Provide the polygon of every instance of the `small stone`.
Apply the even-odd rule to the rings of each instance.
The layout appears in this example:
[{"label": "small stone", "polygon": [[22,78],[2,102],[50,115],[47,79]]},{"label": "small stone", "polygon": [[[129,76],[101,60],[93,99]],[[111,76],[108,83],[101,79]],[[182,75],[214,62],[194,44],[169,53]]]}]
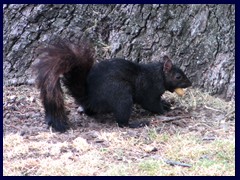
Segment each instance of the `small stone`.
[{"label": "small stone", "polygon": [[95,143],[103,143],[105,141],[101,139],[97,139],[96,138]]},{"label": "small stone", "polygon": [[23,131],[20,133],[20,136],[24,136],[26,133],[27,132]]},{"label": "small stone", "polygon": [[18,96],[12,95],[10,97],[9,95],[10,102],[13,103],[16,101],[17,97]]},{"label": "small stone", "polygon": [[29,99],[30,102],[35,102],[36,101],[35,97],[31,96]]},{"label": "small stone", "polygon": [[30,113],[26,113],[25,116],[27,120],[30,116]]},{"label": "small stone", "polygon": [[150,146],[149,145],[145,147],[144,150],[146,152],[156,152],[158,149],[156,147]]},{"label": "small stone", "polygon": [[11,115],[9,114],[11,113],[7,113],[6,115],[5,113],[5,118],[8,119],[9,119]]},{"label": "small stone", "polygon": [[84,111],[84,110],[80,105],[77,110],[78,113],[83,113]]}]

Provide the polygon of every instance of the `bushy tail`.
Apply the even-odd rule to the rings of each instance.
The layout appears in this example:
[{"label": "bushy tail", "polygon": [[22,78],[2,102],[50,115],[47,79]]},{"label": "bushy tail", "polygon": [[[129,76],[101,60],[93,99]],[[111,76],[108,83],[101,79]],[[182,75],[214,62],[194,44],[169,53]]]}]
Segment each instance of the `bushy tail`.
[{"label": "bushy tail", "polygon": [[93,49],[85,42],[83,42],[78,45],[62,40],[58,39],[51,43],[46,47],[38,49],[39,55],[39,61],[32,67],[36,73],[36,78],[37,86],[40,90],[40,96],[42,100],[43,105],[45,109],[46,120],[48,124],[56,130],[60,132],[64,132],[70,128],[70,124],[66,115],[64,105],[64,101],[63,92],[61,88],[60,80],[60,76],[63,75],[64,77],[64,83],[67,87],[70,92],[75,99],[80,103],[84,100],[85,95],[85,91],[86,77],[93,64],[94,60],[93,55]]}]

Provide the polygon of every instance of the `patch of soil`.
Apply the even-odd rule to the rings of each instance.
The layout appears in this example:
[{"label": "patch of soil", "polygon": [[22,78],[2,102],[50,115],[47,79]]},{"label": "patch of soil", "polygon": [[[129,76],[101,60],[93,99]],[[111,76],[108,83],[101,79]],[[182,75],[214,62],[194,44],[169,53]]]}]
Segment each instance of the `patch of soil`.
[{"label": "patch of soil", "polygon": [[[219,135],[219,131],[216,130],[224,127],[226,132],[230,128],[234,129],[234,125],[230,126],[224,122],[226,122],[226,112],[218,111],[212,108],[201,107],[201,106],[194,109],[181,107],[174,99],[168,99],[173,105],[172,110],[163,115],[159,115],[151,113],[143,109],[139,106],[135,105],[129,122],[142,121],[150,121],[150,127],[155,127],[157,132],[160,133],[167,132],[171,134],[180,133],[196,132],[204,138],[209,139],[214,138]],[[39,91],[35,87],[22,85],[24,86],[12,87],[14,86],[4,87],[3,106],[3,128],[4,134],[13,133],[19,133],[23,136],[34,136],[41,132],[48,132],[50,130],[44,121],[44,111],[39,96]],[[127,131],[126,136],[139,136],[143,134],[145,130],[144,128],[138,128],[134,129],[128,128],[120,128],[118,127],[112,114],[108,114],[98,115],[94,117],[89,117],[79,111],[78,107],[70,96],[66,96],[65,100],[65,104],[75,137],[80,136],[84,137],[89,141],[93,141],[97,144],[102,144],[101,140],[96,139],[97,136],[94,133],[104,130],[108,132],[113,131]]]}]

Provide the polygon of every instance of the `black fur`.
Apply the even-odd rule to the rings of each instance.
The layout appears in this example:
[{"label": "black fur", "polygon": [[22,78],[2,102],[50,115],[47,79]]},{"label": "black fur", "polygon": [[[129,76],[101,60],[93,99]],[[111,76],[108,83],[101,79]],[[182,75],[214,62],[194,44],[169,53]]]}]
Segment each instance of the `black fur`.
[{"label": "black fur", "polygon": [[38,86],[41,90],[41,96],[45,110],[47,123],[58,131],[63,132],[69,129],[70,125],[65,112],[62,92],[59,80],[60,75],[64,74],[64,83],[69,90],[71,94],[76,100],[77,103],[83,106],[85,113],[89,115],[96,113],[113,112],[117,122],[120,127],[129,126],[129,120],[134,102],[141,105],[145,109],[157,113],[163,113],[171,108],[168,103],[161,101],[161,95],[167,90],[172,92],[177,88],[185,88],[191,86],[191,83],[186,76],[180,69],[173,65],[167,56],[164,57],[164,62],[141,64],[135,63],[122,59],[112,59],[103,61],[93,65],[93,51],[88,44],[79,46],[66,42],[58,41],[58,43],[52,44],[47,48],[41,50],[40,60],[35,66],[37,73]]}]

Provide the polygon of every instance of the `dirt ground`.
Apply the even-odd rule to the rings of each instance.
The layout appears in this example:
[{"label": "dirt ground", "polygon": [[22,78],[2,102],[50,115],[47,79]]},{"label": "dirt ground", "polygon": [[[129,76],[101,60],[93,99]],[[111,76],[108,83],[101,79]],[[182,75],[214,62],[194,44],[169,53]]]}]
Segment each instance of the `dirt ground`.
[{"label": "dirt ground", "polygon": [[[108,141],[98,135],[102,133],[118,133],[121,138],[139,138],[143,140],[145,144],[151,144],[152,140],[149,136],[149,130],[154,129],[155,133],[160,134],[170,134],[168,135],[183,134],[181,135],[192,133],[204,141],[213,141],[219,138],[224,138],[235,135],[235,107],[234,102],[225,102],[221,100],[192,89],[187,92],[184,98],[180,98],[176,95],[171,93],[167,93],[163,97],[173,104],[172,110],[164,115],[157,115],[149,112],[136,105],[131,116],[130,122],[136,121],[147,120],[150,122],[149,127],[145,127],[133,129],[127,128],[119,128],[116,123],[112,114],[98,115],[94,117],[89,117],[82,113],[71,97],[67,96],[65,99],[68,116],[72,124],[72,129],[67,132],[62,134],[54,132],[44,123],[44,111],[39,96],[39,92],[35,87],[22,85],[18,87],[4,87],[3,106],[3,127],[4,137],[14,134],[18,134],[25,142],[44,141],[44,137],[39,134],[54,134],[50,141],[55,143],[62,142],[68,142],[73,141],[80,137],[84,139],[95,148],[102,148],[111,146]],[[146,153],[139,153],[138,146],[129,153],[125,153],[125,158],[132,159],[146,156]],[[14,157],[8,158],[4,156],[4,168],[9,172],[9,162],[17,160]],[[5,155],[9,149],[5,148],[4,153]],[[108,161],[120,161],[117,159]],[[64,148],[60,151],[64,153]],[[150,150],[148,151],[154,151],[154,148]],[[13,173],[5,173],[8,174],[15,174]],[[35,173],[31,172],[30,175]],[[46,154],[45,156],[50,156]],[[97,175],[102,173],[97,173]]]},{"label": "dirt ground", "polygon": [[[174,102],[174,98],[166,96],[166,99],[172,103],[174,108],[169,112],[163,115],[156,115],[149,112],[136,105],[131,116],[130,122],[145,120],[150,120],[150,126],[155,126],[164,131],[175,133],[174,131],[181,130],[182,133],[186,133],[189,131],[198,131],[205,135],[204,130],[208,125],[211,129],[218,128],[222,128],[221,123],[235,120],[235,107],[228,107],[230,110],[222,108],[225,110],[218,109],[205,105],[205,107],[200,104],[196,107],[194,109],[186,103],[184,108],[179,102]],[[17,87],[4,87],[3,115],[4,119],[3,123],[4,129],[4,134],[13,133],[19,133],[23,136],[30,136],[35,135],[40,132],[48,132],[49,130],[44,121],[44,111],[39,96],[39,92],[34,86],[21,86]],[[97,115],[93,117],[88,117],[79,110],[79,106],[76,105],[71,97],[67,96],[66,99],[66,106],[69,118],[72,123],[72,129],[76,132],[82,133],[94,130],[99,131],[106,128],[110,130],[115,128],[119,129],[115,122],[112,114]],[[214,130],[206,133],[214,137]]]}]

